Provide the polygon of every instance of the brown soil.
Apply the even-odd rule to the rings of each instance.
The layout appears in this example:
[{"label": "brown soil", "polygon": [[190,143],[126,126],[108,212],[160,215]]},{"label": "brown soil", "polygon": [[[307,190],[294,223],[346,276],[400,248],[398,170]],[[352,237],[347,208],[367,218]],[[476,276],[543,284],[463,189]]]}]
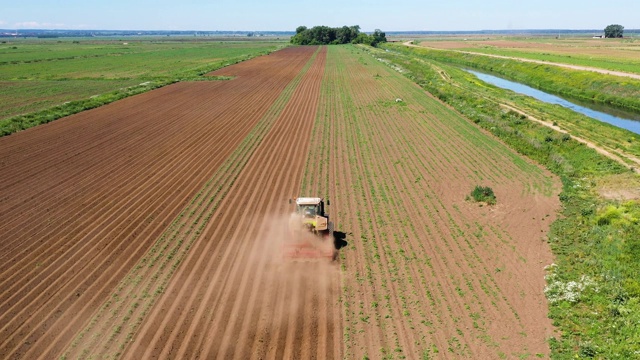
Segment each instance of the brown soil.
[{"label": "brown soil", "polygon": [[[332,201],[331,213],[335,215],[336,229],[346,234],[347,245],[343,250],[343,330],[345,334],[345,357],[350,358],[380,358],[390,355],[420,358],[426,355],[436,358],[511,358],[550,354],[546,338],[555,335],[544,295],[544,266],[554,261],[544,236],[558,209],[559,181],[547,172],[529,164],[525,166],[514,163],[512,152],[406,80],[381,64],[358,61],[358,57],[342,54],[327,63],[326,79],[329,89],[322,94],[319,117],[328,123],[318,127],[310,160],[327,153],[330,159],[309,176],[307,186],[311,193],[328,193]],[[496,207],[483,206],[464,200],[476,184],[491,185],[499,199]],[[404,99],[402,104],[392,101],[398,97]],[[325,184],[315,179],[331,179]]]},{"label": "brown soil", "polygon": [[287,263],[279,260],[280,240],[284,234],[282,216],[290,210],[287,199],[297,195],[305,161],[315,115],[326,53],[324,48],[302,79],[273,128],[257,149],[199,239],[161,297],[124,356],[133,359],[156,357],[165,358],[318,358],[340,358],[340,320],[335,307],[339,289],[336,266],[322,262],[306,263]]},{"label": "brown soil", "polygon": [[0,215],[4,220],[0,228],[0,238],[5,239],[0,246],[0,357],[52,358],[59,354],[113,291],[115,286],[149,249],[163,231],[246,136],[314,52],[313,47],[284,50],[237,66],[234,72],[239,78],[225,82],[180,83],[127,99],[0,139]]},{"label": "brown soil", "polygon": [[[0,239],[0,343],[0,358],[39,358],[109,356],[132,359],[155,358],[315,359],[380,357],[393,353],[417,359],[429,348],[434,357],[507,358],[550,353],[545,339],[553,333],[544,296],[543,266],[553,261],[544,237],[558,204],[558,182],[545,172],[523,161],[495,140],[381,64],[362,64],[355,55],[327,57],[327,47],[290,48],[212,73],[235,77],[231,81],[176,84],[0,139]],[[153,293],[139,292],[129,277],[140,273],[140,287],[150,285],[161,271],[146,261],[161,235],[179,219],[193,216],[181,213],[214,176],[226,171],[223,165],[271,112],[289,84],[294,86],[290,97],[271,122],[263,139],[249,152],[247,163],[221,188],[220,203],[195,239],[166,285]],[[287,233],[288,198],[330,195],[332,220],[347,242],[340,263],[283,261],[280,255],[281,240]],[[500,199],[496,207],[480,207],[463,199],[479,182],[491,184]],[[149,312],[123,311],[135,301],[150,303]],[[392,108],[400,93],[405,103]]]}]

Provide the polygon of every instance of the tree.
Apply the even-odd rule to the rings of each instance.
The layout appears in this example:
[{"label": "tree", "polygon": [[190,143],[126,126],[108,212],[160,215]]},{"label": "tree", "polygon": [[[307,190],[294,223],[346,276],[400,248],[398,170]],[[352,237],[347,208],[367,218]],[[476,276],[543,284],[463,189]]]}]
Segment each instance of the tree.
[{"label": "tree", "polygon": [[364,44],[372,46],[374,46],[374,40],[373,36],[368,35],[364,33],[359,33],[357,37],[351,41],[354,44]]},{"label": "tree", "polygon": [[605,33],[605,37],[608,38],[622,38],[623,36],[624,27],[620,25],[616,24],[612,24],[607,26],[604,31]]},{"label": "tree", "polygon": [[376,46],[378,43],[383,42],[387,42],[386,35],[386,34],[379,29],[375,29],[374,33],[372,34],[374,41],[373,45],[371,46]]},{"label": "tree", "polygon": [[351,42],[352,38],[351,37],[351,31],[349,27],[345,25],[341,28],[337,29],[336,34],[336,40],[335,40],[337,44],[345,44]]},{"label": "tree", "polygon": [[311,28],[304,26],[300,26],[296,28],[296,34],[292,36],[290,42],[297,45],[315,45],[338,44],[346,44],[350,43],[359,44],[365,44],[374,46],[381,42],[387,42],[385,33],[377,28],[371,36],[360,32],[360,26],[355,25],[353,26],[344,26],[340,28],[333,28],[326,26],[315,26]]}]

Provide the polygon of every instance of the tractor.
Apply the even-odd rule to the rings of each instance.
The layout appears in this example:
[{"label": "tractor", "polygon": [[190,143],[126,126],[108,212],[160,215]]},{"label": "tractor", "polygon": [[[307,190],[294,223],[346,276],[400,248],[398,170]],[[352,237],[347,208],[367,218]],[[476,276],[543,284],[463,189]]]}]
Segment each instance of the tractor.
[{"label": "tractor", "polygon": [[[283,254],[284,258],[302,260],[324,258],[335,260],[337,253],[334,242],[333,235],[333,223],[329,221],[329,217],[325,210],[325,201],[321,198],[299,197],[295,199],[295,208],[290,217],[289,222],[289,236],[284,242]],[[327,199],[326,206],[331,205]],[[294,203],[290,199],[289,203]]]}]

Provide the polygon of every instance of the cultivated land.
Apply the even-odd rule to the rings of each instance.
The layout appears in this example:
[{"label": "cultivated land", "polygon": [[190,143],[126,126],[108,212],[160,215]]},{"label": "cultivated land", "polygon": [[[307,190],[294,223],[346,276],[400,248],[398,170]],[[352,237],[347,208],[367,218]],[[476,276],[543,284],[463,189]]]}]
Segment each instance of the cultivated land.
[{"label": "cultivated land", "polygon": [[[554,335],[544,294],[544,266],[554,261],[544,237],[558,207],[559,182],[383,64],[351,47],[292,47],[220,70],[210,75],[236,77],[229,81],[179,83],[65,118],[0,139],[0,238],[9,239],[0,245],[0,357],[37,358],[107,356],[130,358],[376,358],[457,357],[490,358],[549,355],[547,338]],[[329,209],[340,238],[341,251],[338,263],[282,263],[278,246],[286,231],[287,199],[301,194],[327,196],[332,200]],[[492,186],[499,204],[491,208],[464,200],[475,185]]]},{"label": "cultivated land", "polygon": [[[542,66],[457,53],[423,49],[401,45],[383,45],[386,50],[361,47],[380,61],[407,77],[519,152],[542,164],[562,179],[563,187],[560,197],[562,204],[561,214],[551,227],[548,240],[555,254],[555,264],[548,268],[546,294],[550,304],[550,316],[560,335],[549,339],[552,358],[565,359],[588,357],[612,359],[638,358],[640,345],[640,282],[637,275],[640,270],[638,259],[640,246],[640,178],[635,174],[638,155],[638,135],[537,100],[488,85],[457,66],[479,66],[487,70],[498,69],[512,76],[538,80],[545,78],[556,84],[567,79],[574,82],[575,94],[593,93],[592,86],[604,91],[622,81],[603,75],[564,71],[552,66]],[[622,164],[609,160],[584,144],[585,139]],[[616,103],[622,99],[619,94],[604,95]],[[628,89],[635,92],[640,87],[628,82]],[[576,78],[590,80],[581,83]]]},{"label": "cultivated land", "polygon": [[196,76],[231,63],[271,51],[283,44],[278,42],[246,41],[242,42],[205,38],[201,40],[196,39],[156,38],[137,39],[124,37],[124,40],[96,40],[91,38],[65,39],[4,39],[0,47],[0,120],[17,115],[36,112],[70,101],[79,100],[148,82],[160,84]]},{"label": "cultivated land", "polygon": [[[552,261],[550,251],[543,239],[545,230],[555,215],[557,184],[549,174],[528,163],[387,67],[353,48],[330,47],[317,124],[308,163],[314,164],[313,159],[327,159],[320,167],[307,167],[304,186],[308,193],[328,194],[332,200],[337,230],[345,232],[348,244],[342,251],[342,303],[345,356],[349,358],[388,358],[428,356],[488,358],[513,357],[549,353],[545,339],[553,334],[542,289],[544,284],[542,267]],[[479,183],[491,185],[498,194],[500,205],[494,208],[480,207],[465,200],[466,195]],[[397,96],[404,102],[395,103]]]},{"label": "cultivated land", "polygon": [[631,73],[640,74],[640,40],[635,38],[623,39],[602,39],[580,38],[532,38],[520,37],[508,38],[464,37],[466,38],[442,39],[418,39],[414,41],[421,46],[451,50],[455,50],[536,60],[605,69]]}]

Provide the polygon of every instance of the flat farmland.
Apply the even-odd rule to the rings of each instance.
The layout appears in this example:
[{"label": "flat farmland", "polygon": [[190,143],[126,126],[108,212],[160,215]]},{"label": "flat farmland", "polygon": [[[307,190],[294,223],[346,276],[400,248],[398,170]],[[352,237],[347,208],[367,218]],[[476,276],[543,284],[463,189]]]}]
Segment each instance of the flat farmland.
[{"label": "flat farmland", "polygon": [[29,113],[40,110],[46,109],[52,106],[62,104],[69,101],[77,100],[127,87],[138,85],[142,81],[134,79],[132,80],[110,80],[106,81],[102,80],[72,80],[58,81],[52,80],[48,81],[44,80],[22,81],[0,81],[0,119],[5,119],[16,115]]},{"label": "flat farmland", "polygon": [[[309,158],[303,185],[306,193],[328,194],[332,201],[336,229],[345,233],[348,244],[341,252],[343,328],[346,358],[430,358],[511,358],[548,354],[547,338],[553,334],[543,290],[545,285],[543,267],[553,261],[544,236],[558,205],[558,183],[552,176],[524,160],[385,65],[351,48],[330,47],[315,133]],[[495,207],[482,207],[464,200],[475,184],[490,185],[496,192],[499,204]]]},{"label": "flat farmland", "polygon": [[[395,72],[352,46],[289,48],[216,71],[210,75],[235,77],[231,81],[178,83],[65,118],[0,139],[0,213],[2,217],[0,255],[0,358],[108,357],[127,358],[320,358],[508,358],[550,354],[546,339],[554,333],[544,295],[544,266],[554,261],[544,237],[558,207],[559,182]],[[328,197],[341,248],[338,262],[282,262],[279,243],[287,231],[288,199],[299,195]],[[475,185],[491,186],[499,198],[496,206],[484,206],[465,200]]]},{"label": "flat farmland", "polygon": [[538,38],[517,37],[511,38],[481,38],[475,37],[447,39],[418,39],[420,46],[442,49],[465,51],[485,54],[552,62],[605,69],[636,74],[640,73],[640,62],[639,57],[640,43],[632,39],[607,39],[573,38],[562,36],[558,39],[550,37]]},{"label": "flat farmland", "polygon": [[[242,143],[249,137],[256,137],[254,129],[263,117],[272,118],[274,102],[304,67],[316,48],[286,49],[280,53],[260,58],[236,70],[237,79],[232,82],[181,83],[120,101],[96,110],[85,112],[1,139],[2,169],[0,212],[5,221],[0,231],[4,240],[0,252],[2,258],[0,312],[1,319],[0,357],[50,358],[60,354],[111,296],[117,286],[148,252],[158,267],[164,264],[153,256],[157,251],[165,259],[175,257],[153,246],[188,205],[199,206],[199,201],[192,201],[209,181],[221,197],[234,181],[233,172],[222,167],[236,149],[243,149],[239,156],[246,156],[255,143]],[[169,240],[181,241],[182,237],[171,236]],[[222,178],[216,178],[217,171],[221,171]]]},{"label": "flat farmland", "polygon": [[229,41],[180,39],[168,40],[162,38],[140,39],[130,39],[118,41],[99,40],[81,38],[75,41],[33,40],[8,40],[6,44],[0,44],[0,80],[56,80],[79,79],[117,79],[130,78],[145,79],[172,76],[182,71],[192,70],[219,61],[241,57],[262,51],[276,49],[282,42],[250,41],[239,42]]},{"label": "flat farmland", "polygon": [[0,44],[0,121],[18,115],[37,112],[72,101],[83,100],[149,82],[163,83],[188,78],[192,79],[201,74],[241,60],[272,51],[283,45],[279,42],[253,41],[238,42],[225,39],[216,41],[209,39],[167,39],[158,37],[148,39],[106,40],[83,38],[76,40],[59,40],[9,39]]}]

